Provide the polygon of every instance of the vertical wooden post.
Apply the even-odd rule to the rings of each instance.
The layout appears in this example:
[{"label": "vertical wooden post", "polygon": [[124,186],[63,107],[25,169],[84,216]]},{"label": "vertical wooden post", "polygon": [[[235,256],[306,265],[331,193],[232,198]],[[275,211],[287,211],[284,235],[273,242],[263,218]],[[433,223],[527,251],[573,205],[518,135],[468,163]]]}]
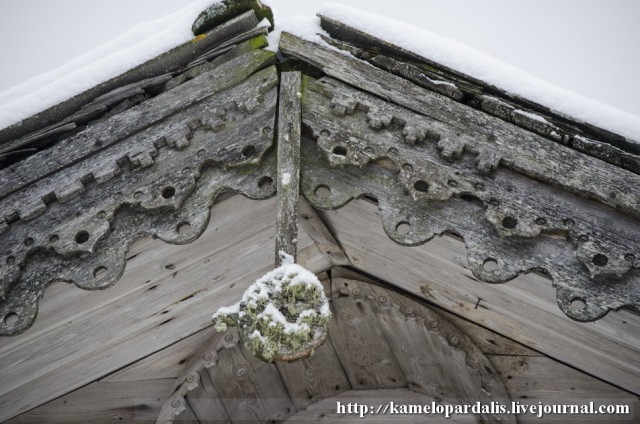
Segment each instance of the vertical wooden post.
[{"label": "vertical wooden post", "polygon": [[282,251],[295,259],[297,252],[298,225],[297,220],[298,215],[300,151],[301,113],[300,99],[301,95],[301,74],[297,72],[286,72],[281,74],[279,98],[279,107],[277,153],[277,202],[275,260],[276,267],[281,265],[283,260]]}]

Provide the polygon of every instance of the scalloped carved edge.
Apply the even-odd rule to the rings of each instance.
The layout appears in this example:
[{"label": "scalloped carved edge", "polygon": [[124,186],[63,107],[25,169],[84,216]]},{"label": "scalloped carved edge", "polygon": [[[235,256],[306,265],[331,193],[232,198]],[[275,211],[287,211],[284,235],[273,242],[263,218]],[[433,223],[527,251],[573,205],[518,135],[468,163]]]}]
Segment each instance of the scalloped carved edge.
[{"label": "scalloped carved edge", "polygon": [[[331,283],[333,292],[336,284],[343,280],[355,283],[350,290],[346,287],[338,288],[331,297],[346,296],[352,299],[373,302],[382,309],[395,308],[406,320],[416,320],[429,332],[438,334],[451,348],[464,352],[466,365],[470,368],[470,375],[481,375],[482,390],[492,401],[496,398],[509,399],[509,394],[499,374],[485,355],[468,336],[452,323],[426,306],[406,296],[383,287],[352,278],[333,278]],[[201,382],[200,374],[203,370],[215,367],[218,361],[218,353],[221,349],[237,347],[241,341],[237,329],[231,328],[225,332],[214,334],[199,353],[195,355],[185,367],[181,376],[177,378],[170,395],[163,405],[156,422],[158,424],[173,424],[186,409],[188,393],[199,388]],[[515,416],[502,416],[501,422],[516,423]],[[421,387],[409,384],[409,389],[421,393]],[[491,417],[485,417],[492,423]]]}]

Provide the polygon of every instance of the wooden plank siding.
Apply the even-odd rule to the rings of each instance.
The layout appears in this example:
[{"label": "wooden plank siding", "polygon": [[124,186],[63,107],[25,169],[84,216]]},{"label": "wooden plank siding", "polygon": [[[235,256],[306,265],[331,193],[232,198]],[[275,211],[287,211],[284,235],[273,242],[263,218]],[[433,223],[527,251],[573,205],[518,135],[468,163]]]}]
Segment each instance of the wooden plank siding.
[{"label": "wooden plank siding", "polygon": [[[52,287],[41,301],[40,318],[30,331],[18,336],[3,339],[0,349],[0,422],[31,409],[103,377],[130,364],[173,345],[177,342],[210,326],[210,315],[220,306],[233,303],[256,278],[273,268],[274,208],[275,200],[253,201],[240,196],[234,196],[214,206],[208,229],[196,242],[185,246],[171,245],[143,238],[133,246],[124,276],[115,286],[103,292],[89,292],[65,286]],[[299,238],[299,261],[316,273],[330,265],[303,229]]]},{"label": "wooden plank siding", "polygon": [[640,394],[640,379],[629,377],[640,375],[640,321],[637,313],[625,310],[610,313],[598,322],[582,323],[572,321],[557,308],[555,290],[548,279],[534,273],[523,275],[505,284],[494,285],[480,282],[468,270],[465,246],[459,239],[451,236],[438,237],[423,245],[415,247],[402,247],[391,241],[383,231],[377,206],[367,200],[357,200],[336,211],[321,211],[320,216],[334,232],[338,243],[343,247],[354,267],[442,308],[580,370],[636,394]]},{"label": "wooden plank siding", "polygon": [[[160,397],[165,400],[174,384],[176,374],[184,375],[195,359],[221,339],[210,327],[105,377],[100,383],[91,384],[15,418],[11,423],[32,423],[51,418],[51,422],[84,423],[140,422],[149,417],[156,418],[162,402],[152,400]],[[241,377],[251,374],[254,382],[267,382],[279,390],[269,391],[269,396],[279,399],[281,411],[291,407],[288,422],[306,422],[323,417],[324,421],[336,419],[335,401],[386,402],[390,400],[405,403],[423,402],[436,398],[420,390],[394,389],[352,390],[347,377],[349,364],[340,362],[330,337],[311,358],[292,363],[264,364],[248,356],[244,349],[235,347],[234,353],[222,348],[218,364],[225,364],[225,355],[231,355],[245,366]],[[637,396],[592,377],[465,319],[432,306],[434,313],[444,316],[465,332],[485,354],[499,373],[512,399],[526,405],[542,402],[550,404],[579,403],[596,399],[609,404],[626,404],[640,411],[640,401]],[[235,377],[240,369],[237,364],[227,370],[227,379],[216,365],[201,373],[201,386],[188,394],[186,408],[177,422],[209,422],[217,417],[224,420],[228,409],[211,399],[212,391],[217,391],[216,378],[229,391],[238,386]],[[352,280],[374,281],[353,271],[338,267],[330,270],[334,280],[334,302],[346,282],[362,296],[368,299],[386,296],[390,301],[403,303],[420,316],[419,299],[410,299],[400,294]],[[398,328],[389,332],[391,322],[407,322],[406,318],[395,319],[390,315],[386,325],[381,321],[385,319],[384,308],[378,308],[375,319],[384,333],[383,342],[393,350],[390,360],[397,361],[408,382],[420,382],[410,359],[406,361],[399,350],[408,343],[423,343],[410,340],[397,341]],[[368,421],[399,419],[403,422],[437,422],[442,417],[432,416],[412,416],[393,417],[381,415],[368,417]],[[597,422],[618,424],[633,422],[619,417],[600,416]],[[106,399],[105,408],[95,407],[97,392]],[[451,422],[475,422],[474,416],[458,416]],[[340,422],[349,422],[358,416],[340,416]],[[558,417],[548,416],[542,422],[557,422]],[[521,423],[532,417],[518,417]],[[412,363],[416,363],[423,355],[418,355]],[[424,360],[438,362],[425,355]],[[441,367],[448,358],[440,358]],[[183,361],[191,355],[195,355],[188,362]],[[213,398],[224,398],[218,393]],[[233,401],[233,396],[224,402]],[[291,405],[285,398],[291,398]]]}]

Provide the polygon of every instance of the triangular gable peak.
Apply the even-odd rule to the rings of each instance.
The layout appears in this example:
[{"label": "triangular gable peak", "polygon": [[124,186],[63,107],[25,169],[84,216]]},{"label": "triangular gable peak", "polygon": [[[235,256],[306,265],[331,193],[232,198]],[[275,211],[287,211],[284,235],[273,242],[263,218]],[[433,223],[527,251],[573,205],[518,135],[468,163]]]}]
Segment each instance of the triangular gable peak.
[{"label": "triangular gable peak", "polygon": [[[637,354],[640,334],[625,323],[636,320],[640,299],[640,150],[635,141],[512,94],[353,27],[324,12],[319,18],[326,35],[312,39],[282,32],[276,53],[265,50],[267,30],[255,15],[264,6],[250,0],[226,15],[213,6],[215,22],[192,41],[78,96],[0,132],[2,165],[0,178],[0,334],[28,338],[46,287],[60,280],[88,290],[105,289],[130,276],[127,261],[136,259],[135,242],[147,235],[175,245],[198,240],[218,209],[228,230],[218,239],[209,235],[218,244],[209,260],[228,261],[238,280],[243,254],[257,270],[266,267],[264,249],[229,242],[250,227],[263,232],[278,214],[280,244],[299,244],[299,260],[318,273],[345,264],[526,344],[627,389],[639,392],[638,383],[625,378],[639,369],[630,359]],[[291,232],[297,209],[283,210],[283,203],[266,200],[259,206],[220,194],[233,191],[255,200],[281,195],[291,180],[301,192],[300,235]],[[178,303],[189,300],[203,307],[205,300],[219,306],[229,297],[216,294],[226,283],[224,271],[206,283],[192,294],[186,281]],[[558,313],[557,307],[575,321],[594,321],[625,307],[615,319],[619,337],[603,326],[590,330]],[[300,139],[300,149],[290,151],[292,172],[284,172],[280,148],[290,141],[289,133]],[[296,71],[299,87],[288,87],[291,106],[282,103],[283,71]],[[152,328],[171,323],[171,306],[148,312]],[[603,347],[592,357],[578,354],[595,336]],[[163,272],[176,278],[174,263],[163,256]],[[106,361],[96,378],[123,366]],[[578,333],[574,353],[560,346]],[[153,340],[150,352],[165,348],[172,342]],[[26,399],[7,416],[24,410],[33,400]],[[52,385],[43,402],[60,395]],[[477,283],[505,283],[519,276],[518,281],[502,287]],[[105,318],[117,314],[91,306]],[[55,324],[55,334],[64,337],[62,326]],[[32,341],[47,333],[38,327]],[[301,135],[286,130],[299,124]],[[297,205],[297,190],[287,198]],[[255,243],[261,233],[246,238]],[[94,380],[77,380],[76,387]],[[143,319],[132,310],[130,319]]]}]

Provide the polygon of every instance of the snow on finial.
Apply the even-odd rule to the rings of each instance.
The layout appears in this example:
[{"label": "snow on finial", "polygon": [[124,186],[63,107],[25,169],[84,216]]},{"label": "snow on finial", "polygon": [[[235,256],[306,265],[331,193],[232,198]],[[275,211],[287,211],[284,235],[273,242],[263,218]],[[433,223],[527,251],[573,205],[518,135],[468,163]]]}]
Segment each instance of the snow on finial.
[{"label": "snow on finial", "polygon": [[288,361],[308,356],[322,343],[326,335],[331,314],[328,300],[325,295],[323,287],[315,275],[301,266],[294,263],[294,257],[280,250],[283,265],[261,277],[246,290],[240,302],[228,307],[221,307],[212,317],[218,331],[225,331],[228,326],[236,326],[246,346],[259,358],[267,362],[278,360]]},{"label": "snow on finial", "polygon": [[282,265],[284,266],[285,265],[294,264],[294,260],[293,256],[289,254],[282,250],[281,249],[278,253],[278,254],[281,260]]}]

